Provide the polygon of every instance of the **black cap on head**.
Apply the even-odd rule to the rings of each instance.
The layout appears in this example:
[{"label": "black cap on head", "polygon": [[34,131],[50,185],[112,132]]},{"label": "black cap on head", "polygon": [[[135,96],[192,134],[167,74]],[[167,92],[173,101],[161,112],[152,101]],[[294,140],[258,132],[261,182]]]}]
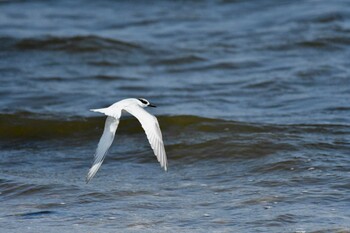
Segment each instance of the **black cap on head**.
[{"label": "black cap on head", "polygon": [[138,98],[139,101],[143,104],[144,104],[149,107],[156,107],[156,106],[149,103],[149,101],[146,101],[148,100],[142,98]]},{"label": "black cap on head", "polygon": [[148,101],[144,100],[146,99],[138,98],[138,100],[142,103],[147,105],[148,103],[149,105]]}]

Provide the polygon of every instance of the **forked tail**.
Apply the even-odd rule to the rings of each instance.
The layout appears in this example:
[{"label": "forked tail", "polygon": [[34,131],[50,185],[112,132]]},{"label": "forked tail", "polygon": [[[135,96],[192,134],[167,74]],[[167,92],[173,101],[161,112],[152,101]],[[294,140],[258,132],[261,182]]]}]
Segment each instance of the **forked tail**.
[{"label": "forked tail", "polygon": [[106,114],[108,108],[101,108],[99,109],[90,109],[90,111],[104,113],[102,114]]}]

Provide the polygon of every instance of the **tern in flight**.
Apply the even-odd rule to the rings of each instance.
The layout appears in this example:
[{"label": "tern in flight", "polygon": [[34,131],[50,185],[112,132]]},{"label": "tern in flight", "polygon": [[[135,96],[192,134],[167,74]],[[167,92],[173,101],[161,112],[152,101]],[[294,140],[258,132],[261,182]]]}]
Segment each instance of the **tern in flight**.
[{"label": "tern in flight", "polygon": [[141,124],[145,132],[151,146],[161,166],[166,172],[167,168],[167,159],[161,132],[157,118],[143,109],[146,107],[157,107],[149,103],[146,99],[140,98],[139,99],[133,98],[129,98],[117,102],[106,108],[96,109],[91,109],[91,111],[103,113],[107,116],[105,124],[103,133],[98,144],[94,157],[93,163],[86,177],[87,184],[95,175],[102,164],[106,154],[112,143],[120,120],[121,115],[123,110],[131,114],[137,118]]}]

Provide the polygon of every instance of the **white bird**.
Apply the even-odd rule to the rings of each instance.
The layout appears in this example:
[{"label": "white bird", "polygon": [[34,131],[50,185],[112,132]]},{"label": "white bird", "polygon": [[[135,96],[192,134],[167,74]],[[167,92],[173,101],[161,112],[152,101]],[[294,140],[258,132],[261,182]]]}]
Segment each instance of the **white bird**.
[{"label": "white bird", "polygon": [[86,180],[87,183],[92,179],[102,164],[106,154],[112,143],[118,126],[121,115],[123,110],[128,112],[133,115],[138,119],[142,126],[146,134],[150,144],[161,166],[166,172],[167,168],[167,159],[161,132],[157,118],[146,111],[142,108],[149,107],[157,107],[149,103],[146,99],[140,98],[139,99],[133,98],[129,98],[117,102],[106,108],[96,109],[92,109],[90,111],[104,113],[107,117],[103,133],[98,144],[94,157],[94,161],[87,175]]}]

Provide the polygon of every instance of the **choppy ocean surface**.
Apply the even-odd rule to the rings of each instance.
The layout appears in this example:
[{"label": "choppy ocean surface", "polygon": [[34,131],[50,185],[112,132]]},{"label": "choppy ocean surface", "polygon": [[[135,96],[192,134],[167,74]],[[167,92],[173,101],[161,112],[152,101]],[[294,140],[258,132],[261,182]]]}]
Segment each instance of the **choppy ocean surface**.
[{"label": "choppy ocean surface", "polygon": [[[0,1],[0,232],[315,232],[350,232],[350,1],[275,1],[271,0],[161,1],[37,1]],[[126,116],[122,119],[113,145],[101,169],[88,185],[84,181],[104,125],[104,116],[88,111],[92,108],[101,108],[128,97],[144,97],[159,107],[147,110],[159,118],[168,157],[169,171],[164,173],[157,162],[140,125],[135,118]]]}]

